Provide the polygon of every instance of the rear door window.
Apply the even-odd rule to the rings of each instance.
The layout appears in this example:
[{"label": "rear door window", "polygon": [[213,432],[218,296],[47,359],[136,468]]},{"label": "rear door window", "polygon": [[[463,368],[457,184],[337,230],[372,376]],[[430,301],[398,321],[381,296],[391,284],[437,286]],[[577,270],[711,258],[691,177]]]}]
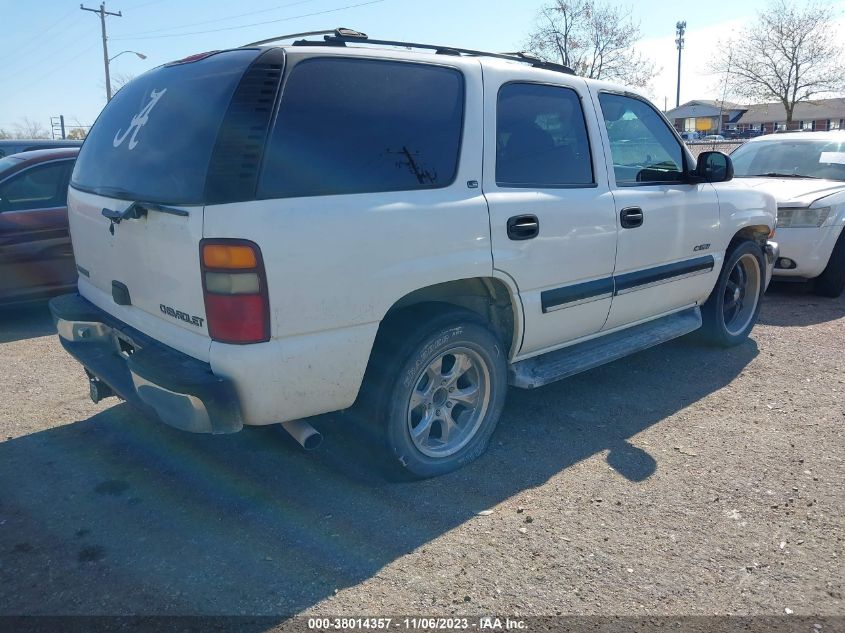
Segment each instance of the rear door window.
[{"label": "rear door window", "polygon": [[525,83],[511,83],[503,86],[499,91],[497,108],[496,173],[497,184],[502,187],[547,187],[588,186],[594,182],[589,143],[584,115],[578,94],[571,88]]},{"label": "rear door window", "polygon": [[455,178],[458,164],[464,105],[463,75],[456,69],[430,65],[377,60],[315,58],[302,61],[293,68],[284,87],[276,124],[272,134],[259,189],[261,197],[270,198],[346,194],[447,187]]},{"label": "rear door window", "polygon": [[72,186],[87,191],[118,198],[175,204],[202,204],[210,158],[220,129],[235,90],[245,70],[259,54],[258,49],[243,49],[212,54],[193,61],[162,66],[140,76],[118,91],[97,120],[80,151],[72,179]]}]

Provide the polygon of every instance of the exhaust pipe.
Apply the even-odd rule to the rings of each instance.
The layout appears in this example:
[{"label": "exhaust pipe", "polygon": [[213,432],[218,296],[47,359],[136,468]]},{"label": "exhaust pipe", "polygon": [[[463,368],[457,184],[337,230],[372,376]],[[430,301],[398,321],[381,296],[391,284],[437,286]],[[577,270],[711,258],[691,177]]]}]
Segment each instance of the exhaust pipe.
[{"label": "exhaust pipe", "polygon": [[322,434],[306,421],[300,420],[291,420],[280,424],[304,449],[310,451],[319,447],[322,442]]}]

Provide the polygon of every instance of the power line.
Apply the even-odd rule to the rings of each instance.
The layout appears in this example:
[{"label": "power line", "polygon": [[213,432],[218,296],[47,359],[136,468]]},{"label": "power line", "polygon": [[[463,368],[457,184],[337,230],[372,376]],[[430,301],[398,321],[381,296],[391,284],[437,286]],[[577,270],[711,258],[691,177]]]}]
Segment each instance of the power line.
[{"label": "power line", "polygon": [[46,28],[37,32],[37,33],[28,39],[22,44],[15,45],[14,49],[16,55],[20,55],[30,44],[37,41],[54,28],[63,22],[73,14],[73,10],[71,10]]},{"label": "power line", "polygon": [[128,7],[129,10],[135,10],[149,6],[162,3],[167,0],[153,0],[137,5]]},{"label": "power line", "polygon": [[[43,40],[31,40],[31,42],[36,44],[35,48],[16,50],[14,56],[19,57],[29,55],[30,49],[34,54],[34,59],[28,59],[29,63],[11,68],[4,68],[4,70],[11,70],[10,76],[14,76],[22,72],[39,65],[45,60],[55,56],[66,47],[66,40],[69,35],[73,39],[78,40],[78,38],[72,31],[72,27],[76,26],[81,20],[81,16],[77,16],[77,20],[72,20],[63,31],[51,38],[46,45]],[[41,34],[35,37],[40,38]]]},{"label": "power line", "polygon": [[310,13],[267,21],[223,28],[181,33],[143,37],[136,36],[113,38],[115,40],[142,40],[166,38],[181,37],[193,35],[235,30],[287,21],[297,19],[328,14],[348,9],[371,5],[383,2],[386,0],[371,0],[369,1]]},{"label": "power line", "polygon": [[289,3],[266,9],[231,15],[220,18],[185,24],[138,32],[133,35],[137,36],[158,33],[184,28],[189,28],[202,25],[220,22],[247,16],[270,12],[289,7],[313,2],[315,0],[297,0],[299,1]]},{"label": "power line", "polygon": [[[40,66],[49,59],[52,62],[55,58],[63,59],[68,49],[68,48],[62,39],[52,41],[52,44],[58,44],[58,46],[47,47],[41,56],[37,56],[35,60],[23,66],[12,68],[12,72],[4,77],[7,79],[17,77],[30,71]],[[75,37],[77,45],[80,42],[79,38]],[[71,49],[75,48],[71,45]]]},{"label": "power line", "polygon": [[96,47],[96,43],[90,44],[76,55],[67,59],[63,59],[61,64],[55,66],[45,73],[40,76],[38,76],[34,79],[29,80],[29,84],[36,84],[56,72],[65,68],[69,63],[74,61],[90,51]]}]

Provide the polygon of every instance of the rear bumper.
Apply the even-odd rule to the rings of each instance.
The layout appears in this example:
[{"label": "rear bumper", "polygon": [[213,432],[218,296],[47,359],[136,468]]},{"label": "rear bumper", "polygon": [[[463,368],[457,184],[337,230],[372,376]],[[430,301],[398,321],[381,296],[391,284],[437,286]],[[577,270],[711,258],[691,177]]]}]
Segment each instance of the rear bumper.
[{"label": "rear bumper", "polygon": [[91,380],[103,382],[116,394],[151,415],[174,427],[190,432],[219,434],[239,431],[243,425],[240,404],[232,382],[213,373],[209,365],[160,343],[118,320],[77,294],[67,294],[50,300],[50,308],[63,347],[84,366]]},{"label": "rear bumper", "polygon": [[768,241],[764,249],[766,263],[765,280],[764,292],[768,287],[772,278],[776,263],[780,256],[780,248],[778,242]]}]

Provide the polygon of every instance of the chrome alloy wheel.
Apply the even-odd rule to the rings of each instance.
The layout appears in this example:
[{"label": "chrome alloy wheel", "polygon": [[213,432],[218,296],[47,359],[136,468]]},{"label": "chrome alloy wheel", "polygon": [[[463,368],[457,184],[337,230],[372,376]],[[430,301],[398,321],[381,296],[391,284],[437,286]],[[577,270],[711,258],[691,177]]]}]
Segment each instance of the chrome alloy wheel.
[{"label": "chrome alloy wheel", "polygon": [[431,457],[444,457],[454,454],[466,445],[476,433],[488,409],[491,391],[489,370],[479,354],[466,347],[456,347],[440,353],[418,376],[409,400],[407,415],[408,430],[414,446],[425,455]]},{"label": "chrome alloy wheel", "polygon": [[725,287],[723,307],[723,315],[725,328],[730,335],[737,335],[742,333],[754,317],[759,300],[761,285],[761,272],[759,262],[753,254],[744,254],[735,264],[728,277]]}]

